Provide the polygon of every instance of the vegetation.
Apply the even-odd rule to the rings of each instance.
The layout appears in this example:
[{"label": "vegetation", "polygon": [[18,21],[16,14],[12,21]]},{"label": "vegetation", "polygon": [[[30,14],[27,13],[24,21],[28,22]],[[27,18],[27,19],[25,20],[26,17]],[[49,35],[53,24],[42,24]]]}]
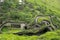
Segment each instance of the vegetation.
[{"label": "vegetation", "polygon": [[[20,32],[20,31],[26,32],[26,30],[20,30],[20,29],[17,29],[17,30],[11,30],[9,31],[9,29],[8,28],[5,28],[2,30],[3,31],[3,34],[0,34],[0,40],[60,40],[60,0],[26,0],[26,1],[24,1],[25,3],[24,4],[19,4],[19,0],[5,0],[4,2],[0,2],[0,24],[4,23],[4,21],[11,20],[16,22],[24,21],[25,23],[29,24],[30,27],[33,28],[34,26],[31,25],[35,24],[35,19],[38,16],[42,15],[42,16],[45,16],[45,17],[38,18],[37,23],[39,23],[42,22],[42,19],[44,21],[44,20],[47,20],[51,22],[51,26],[53,26],[53,25],[56,26],[56,28],[58,28],[57,30],[56,29],[54,31],[48,32],[40,36],[34,35],[33,36],[22,35],[22,36],[14,35],[14,34],[12,34],[13,32]],[[31,32],[35,32],[38,31],[38,30],[35,29],[35,30],[33,29],[34,31]],[[42,27],[44,28],[46,25],[41,26],[41,29]],[[7,34],[5,32],[11,33],[10,34]],[[29,32],[31,31],[31,29],[30,30],[27,30]],[[47,14],[48,16],[46,16]],[[49,17],[51,17],[50,19]],[[41,24],[42,25],[42,24]],[[44,27],[43,27],[44,26]],[[53,28],[52,28],[53,29]],[[0,30],[1,31],[1,30]]]},{"label": "vegetation", "polygon": [[28,36],[24,35],[20,36],[12,34],[0,34],[0,40],[60,40],[60,36],[59,33],[60,35],[60,30],[55,31],[53,32],[54,31],[50,32],[48,32],[42,35],[38,36],[34,35],[32,36]]}]

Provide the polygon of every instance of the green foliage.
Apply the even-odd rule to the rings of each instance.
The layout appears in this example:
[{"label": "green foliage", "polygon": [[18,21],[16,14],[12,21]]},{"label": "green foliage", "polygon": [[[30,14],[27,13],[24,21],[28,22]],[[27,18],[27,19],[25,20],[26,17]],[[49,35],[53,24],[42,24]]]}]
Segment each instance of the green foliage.
[{"label": "green foliage", "polygon": [[46,17],[40,16],[42,17],[38,18],[37,22],[38,20],[38,24],[39,23],[45,20],[50,21],[50,20],[49,16],[44,16]]},{"label": "green foliage", "polygon": [[[6,1],[4,1],[4,3],[2,4],[2,6],[0,6],[0,12],[2,15],[0,15],[1,18],[0,18],[0,20],[10,19],[9,18],[15,21],[25,21],[25,22],[30,23],[32,24],[32,22],[34,22],[35,17],[39,15],[50,15],[50,16],[55,16],[55,18],[52,19],[53,24],[57,25],[60,28],[59,26],[60,26],[60,0],[26,0],[26,4],[23,5],[19,5],[19,3],[18,0],[6,0]],[[60,30],[54,32],[49,32],[45,34],[40,36],[17,36],[12,34],[0,34],[0,40],[60,40]],[[42,18],[41,18],[38,20],[39,23],[41,21]],[[46,17],[46,20],[49,19]],[[4,29],[4,31],[7,31]],[[14,30],[15,32],[16,30]],[[4,15],[2,16],[2,15]],[[45,19],[45,18],[44,18]],[[12,32],[12,31],[11,32]]]},{"label": "green foliage", "polygon": [[0,34],[0,40],[60,40],[60,30],[55,31],[53,32],[54,31],[50,32],[48,32],[42,35],[38,36],[35,35],[31,36],[25,36],[27,35],[20,36],[12,34]]},{"label": "green foliage", "polygon": [[[60,8],[58,6],[53,5],[56,2],[56,4],[59,4],[56,2],[56,0],[54,1],[54,3],[52,2],[52,0],[51,1],[48,1],[48,0],[45,1],[42,1],[42,0],[33,0],[31,1],[31,0],[26,0],[26,2],[27,4],[24,4],[24,5],[19,5],[19,3],[18,0],[17,1],[16,0],[7,0],[3,4],[0,10],[2,11],[0,13],[3,13],[5,16],[3,16],[6,20],[7,18],[11,18],[12,20],[20,20],[20,21],[24,21],[29,23],[29,22],[35,18],[35,16],[37,16],[37,15],[41,15],[42,13],[43,15],[56,15],[56,17],[58,16],[58,17],[60,17],[59,15],[59,13],[57,8]],[[50,4],[49,2],[53,3],[51,6],[49,6]],[[46,1],[47,1],[47,2]],[[53,5],[53,6],[52,5]],[[54,7],[53,6],[54,6]],[[57,14],[58,13],[58,14]]]},{"label": "green foliage", "polygon": [[53,32],[54,31],[50,32],[47,32],[47,33],[40,36],[40,39],[43,40],[60,40],[60,36],[59,33],[60,35],[60,30],[55,31]]}]

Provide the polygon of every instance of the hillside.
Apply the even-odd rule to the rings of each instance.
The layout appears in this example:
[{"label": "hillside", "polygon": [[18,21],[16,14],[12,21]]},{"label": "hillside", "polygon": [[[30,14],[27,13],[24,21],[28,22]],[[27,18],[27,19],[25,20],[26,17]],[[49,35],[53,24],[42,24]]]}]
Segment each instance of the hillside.
[{"label": "hillside", "polygon": [[[23,3],[19,3],[19,0],[5,0],[4,2],[0,2],[0,34],[1,32],[0,36],[0,40],[60,40],[60,0],[25,0],[21,2]],[[29,36],[28,34],[33,34]]]}]

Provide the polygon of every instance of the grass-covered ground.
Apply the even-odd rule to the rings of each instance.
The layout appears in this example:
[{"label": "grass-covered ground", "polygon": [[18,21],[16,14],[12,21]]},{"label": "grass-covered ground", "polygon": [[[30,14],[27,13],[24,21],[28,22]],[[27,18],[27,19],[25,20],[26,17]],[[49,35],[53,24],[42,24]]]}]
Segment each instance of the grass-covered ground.
[{"label": "grass-covered ground", "polygon": [[39,36],[35,35],[31,36],[24,35],[20,36],[12,34],[0,34],[0,40],[60,40],[60,30],[55,31],[54,32],[52,31],[53,32],[48,32]]},{"label": "grass-covered ground", "polygon": [[[47,15],[45,14],[54,16],[56,17],[52,19],[54,19],[53,22],[53,23],[59,27],[59,29],[60,29],[60,0],[26,0],[30,3],[26,4],[25,3],[25,7],[24,5],[20,7],[21,6],[17,3],[14,3],[18,1],[16,0],[17,1],[13,0],[13,2],[11,2],[7,0],[2,6],[0,9],[0,13],[3,13],[4,16],[0,15],[1,18],[2,16],[2,19],[0,18],[2,20],[4,20],[5,22],[5,20],[10,18],[11,19],[17,21],[24,21],[28,23],[32,22],[31,23],[34,21],[35,16],[40,15],[40,14]],[[60,40],[60,30],[57,30],[56,31],[48,32],[44,34],[39,36],[35,35],[31,36],[24,35],[20,36],[12,34],[12,33],[13,32],[17,31],[17,32],[21,30],[12,30],[12,31],[8,31],[11,32],[11,34],[3,33],[5,34],[0,34],[0,40]],[[7,32],[8,29],[2,31]],[[39,22],[41,20],[40,18]],[[29,4],[29,5],[28,6],[28,4]],[[34,10],[31,10],[32,9]]]}]

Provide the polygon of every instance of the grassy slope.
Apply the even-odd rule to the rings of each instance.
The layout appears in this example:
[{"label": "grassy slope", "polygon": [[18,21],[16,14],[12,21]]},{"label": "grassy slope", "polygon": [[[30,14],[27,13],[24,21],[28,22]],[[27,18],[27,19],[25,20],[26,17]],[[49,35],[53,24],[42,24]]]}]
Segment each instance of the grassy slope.
[{"label": "grassy slope", "polygon": [[59,15],[60,15],[60,1],[58,0],[49,0],[51,1],[47,0],[47,3],[46,1],[48,8],[49,8],[57,13],[54,14]]},{"label": "grassy slope", "polygon": [[34,0],[36,1],[32,0],[33,1],[29,0],[27,1],[34,3],[36,2],[37,4],[46,6],[48,9],[52,9],[51,10],[56,12],[55,15],[59,15],[60,13],[60,0]]},{"label": "grassy slope", "polygon": [[[57,18],[54,18],[54,23],[56,23],[56,25],[60,26],[59,22],[60,24],[60,0],[37,0],[33,1],[35,0],[30,1],[32,0],[28,0],[28,2],[35,3],[36,2],[39,6],[40,4],[40,6],[43,10],[42,10],[44,13],[50,15],[48,14],[53,15],[54,15],[59,18],[55,19]],[[45,13],[44,11],[44,9],[46,9]]]},{"label": "grassy slope", "polygon": [[[11,34],[0,34],[0,40],[60,40],[60,30],[52,32],[47,32],[47,33],[40,36],[19,36]],[[60,15],[60,0],[36,0],[36,1],[39,5],[43,5],[47,7],[47,8],[52,10],[56,12],[55,15]],[[30,1],[32,0],[27,0],[30,2],[34,3],[34,0]],[[42,3],[44,2],[47,4]],[[42,2],[42,1],[43,1],[43,2]]]},{"label": "grassy slope", "polygon": [[48,32],[40,36],[32,35],[34,36],[28,36],[24,35],[26,36],[22,35],[24,36],[19,36],[12,34],[0,34],[0,40],[60,40],[60,30],[55,31],[53,32],[54,31],[50,32]]}]

